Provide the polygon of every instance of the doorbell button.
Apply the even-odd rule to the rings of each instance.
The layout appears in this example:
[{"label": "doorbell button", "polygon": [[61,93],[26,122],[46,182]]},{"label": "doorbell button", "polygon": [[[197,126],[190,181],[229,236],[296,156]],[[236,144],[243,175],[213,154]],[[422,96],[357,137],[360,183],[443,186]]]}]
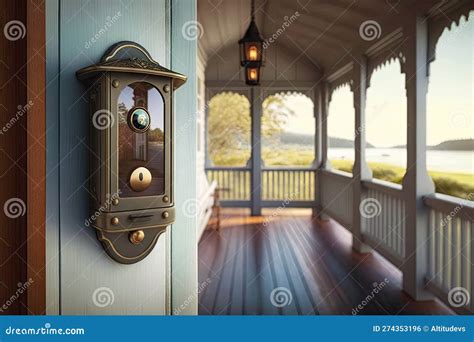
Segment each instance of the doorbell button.
[{"label": "doorbell button", "polygon": [[128,117],[128,123],[130,128],[134,131],[138,133],[143,133],[147,131],[150,125],[150,115],[146,109],[142,107],[135,107],[130,110]]},{"label": "doorbell button", "polygon": [[132,231],[129,235],[129,239],[132,244],[139,244],[144,240],[145,236],[145,234],[143,230],[135,230],[137,231]]},{"label": "doorbell button", "polygon": [[143,167],[137,167],[132,173],[130,177],[130,186],[134,191],[139,192],[146,190],[150,185],[152,180],[152,176],[150,171],[147,168]]}]

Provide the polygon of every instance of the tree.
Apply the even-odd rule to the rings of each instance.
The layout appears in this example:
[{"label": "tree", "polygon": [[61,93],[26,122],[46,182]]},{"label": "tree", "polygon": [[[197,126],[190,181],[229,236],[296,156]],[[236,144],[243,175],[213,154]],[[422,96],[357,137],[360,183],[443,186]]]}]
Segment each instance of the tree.
[{"label": "tree", "polygon": [[[222,160],[236,160],[231,156],[238,154],[246,159],[250,158],[250,138],[251,128],[250,105],[248,99],[244,96],[236,93],[224,92],[213,97],[209,102],[208,121],[208,151],[211,159],[215,165],[222,165]],[[262,126],[262,136],[267,138],[276,137],[281,132],[288,117],[294,113],[286,106],[282,95],[271,95],[263,103]]]}]

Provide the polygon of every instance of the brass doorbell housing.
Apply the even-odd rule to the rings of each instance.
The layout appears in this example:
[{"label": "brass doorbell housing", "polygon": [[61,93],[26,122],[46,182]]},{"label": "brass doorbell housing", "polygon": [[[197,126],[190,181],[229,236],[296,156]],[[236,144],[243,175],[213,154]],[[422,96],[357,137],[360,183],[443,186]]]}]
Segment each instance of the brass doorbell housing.
[{"label": "brass doorbell housing", "polygon": [[79,70],[75,75],[89,87],[90,121],[90,175],[91,215],[96,233],[108,255],[120,263],[129,264],[140,261],[151,252],[159,237],[174,220],[175,216],[172,182],[173,159],[172,155],[173,101],[174,91],[186,82],[186,76],[165,68],[151,58],[147,50],[140,45],[132,42],[121,42],[112,46],[103,56],[99,63]]}]

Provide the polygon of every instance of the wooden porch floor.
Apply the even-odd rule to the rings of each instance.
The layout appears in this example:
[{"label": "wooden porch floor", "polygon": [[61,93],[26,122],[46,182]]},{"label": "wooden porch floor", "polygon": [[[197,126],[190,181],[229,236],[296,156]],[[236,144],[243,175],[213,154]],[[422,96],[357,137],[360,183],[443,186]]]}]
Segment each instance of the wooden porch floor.
[{"label": "wooden porch floor", "polygon": [[[438,301],[414,302],[401,289],[402,273],[377,253],[359,254],[351,249],[351,235],[334,221],[317,221],[312,219],[310,209],[266,209],[261,217],[250,217],[247,209],[222,209],[221,232],[210,229],[212,222],[204,233],[199,245],[199,315],[291,315],[336,314],[351,315],[358,305],[364,305],[356,314],[453,314],[448,308]],[[380,291],[375,293],[376,286]]]}]

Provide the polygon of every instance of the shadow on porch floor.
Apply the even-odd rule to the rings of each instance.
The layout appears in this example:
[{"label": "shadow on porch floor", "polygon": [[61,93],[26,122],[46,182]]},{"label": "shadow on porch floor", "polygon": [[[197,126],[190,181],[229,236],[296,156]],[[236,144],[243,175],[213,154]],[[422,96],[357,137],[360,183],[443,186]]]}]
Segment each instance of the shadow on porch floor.
[{"label": "shadow on porch floor", "polygon": [[342,227],[333,221],[315,221],[311,216],[311,209],[266,209],[261,217],[250,217],[247,209],[223,209],[220,233],[214,230],[211,221],[199,244],[199,315],[287,315],[340,314],[344,315],[361,314],[453,314],[448,308],[438,301],[415,302],[401,290],[402,273],[377,253],[359,254],[351,249],[351,235]]}]

